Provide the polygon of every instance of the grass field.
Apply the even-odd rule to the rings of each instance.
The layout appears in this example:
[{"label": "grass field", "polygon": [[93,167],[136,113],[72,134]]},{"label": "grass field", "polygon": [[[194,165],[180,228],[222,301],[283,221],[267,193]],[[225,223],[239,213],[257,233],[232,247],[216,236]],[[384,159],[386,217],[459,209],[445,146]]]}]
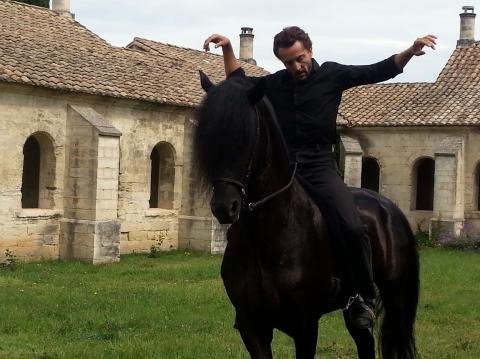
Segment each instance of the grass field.
[{"label": "grass field", "polygon": [[[237,333],[233,328],[233,310],[225,294],[219,275],[221,257],[204,254],[188,254],[176,252],[163,254],[158,258],[148,258],[144,255],[123,256],[120,263],[98,266],[76,263],[51,262],[19,264],[14,271],[0,270],[0,358],[196,358],[249,358]],[[417,323],[417,338],[419,350],[424,359],[456,358],[480,359],[480,254],[433,249],[421,250],[422,278],[422,290]],[[318,351],[318,358],[355,358],[355,349],[343,326],[340,313],[334,313],[321,318]],[[274,338],[275,358],[293,358],[293,347],[289,338],[277,332]]]}]

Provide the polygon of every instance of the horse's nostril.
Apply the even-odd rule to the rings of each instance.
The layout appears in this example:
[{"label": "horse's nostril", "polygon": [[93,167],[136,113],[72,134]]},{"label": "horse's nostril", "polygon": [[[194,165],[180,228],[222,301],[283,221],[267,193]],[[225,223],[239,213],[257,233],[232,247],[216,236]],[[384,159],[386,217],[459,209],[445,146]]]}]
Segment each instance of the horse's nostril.
[{"label": "horse's nostril", "polygon": [[239,206],[239,202],[237,200],[233,201],[233,202],[231,206],[231,212],[230,210],[231,217],[233,217],[237,214]]}]

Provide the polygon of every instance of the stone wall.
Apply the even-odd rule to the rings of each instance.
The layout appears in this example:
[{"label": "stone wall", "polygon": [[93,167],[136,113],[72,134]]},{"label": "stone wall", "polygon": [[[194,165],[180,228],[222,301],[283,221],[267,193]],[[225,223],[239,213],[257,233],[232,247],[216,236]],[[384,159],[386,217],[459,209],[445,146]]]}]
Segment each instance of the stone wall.
[{"label": "stone wall", "polygon": [[207,183],[204,188],[199,182],[198,173],[194,163],[192,143],[195,128],[194,123],[193,112],[185,124],[184,159],[185,157],[182,205],[182,210],[179,221],[179,247],[189,250],[209,251],[213,253],[223,252],[226,243],[225,238],[225,230],[212,215],[210,210],[209,203],[211,192]]},{"label": "stone wall", "polygon": [[[8,248],[21,260],[35,260],[43,258],[75,258],[97,262],[117,260],[120,253],[148,251],[153,245],[165,250],[178,248],[216,252],[223,252],[226,226],[221,226],[212,218],[209,208],[209,190],[200,188],[192,157],[192,141],[194,128],[193,109],[61,92],[10,84],[0,84],[0,147],[4,160],[0,162],[0,260]],[[480,162],[480,133],[470,128],[453,127],[407,128],[356,128],[341,130],[345,179],[348,184],[358,186],[360,182],[362,156],[374,157],[380,165],[380,192],[393,200],[406,214],[414,230],[427,230],[432,219],[442,222],[448,220],[455,234],[467,228],[480,234],[480,213],[477,209],[478,186],[475,172]],[[173,203],[167,208],[150,208],[151,152],[160,143],[170,146],[174,155]],[[49,154],[40,166],[45,175],[40,177],[39,208],[22,208],[23,147],[28,136],[37,138],[42,150]],[[412,174],[416,161],[424,157],[435,159],[437,164],[436,189],[433,211],[417,211],[413,205],[414,182]]]},{"label": "stone wall", "polygon": [[[0,148],[6,161],[0,162],[0,260],[7,248],[20,259],[33,260],[44,258],[75,258],[99,262],[119,257],[114,249],[116,238],[112,233],[119,232],[120,253],[147,251],[154,245],[166,250],[179,248],[208,250],[211,241],[212,219],[203,193],[198,190],[191,160],[191,145],[193,109],[61,92],[10,84],[0,84]],[[22,208],[21,197],[23,162],[22,150],[26,140],[32,133],[50,139],[53,153],[53,184],[41,184],[44,208]],[[153,148],[161,142],[169,144],[174,152],[174,188],[172,208],[149,208],[150,186],[150,156]],[[104,133],[103,125],[114,128],[124,135],[116,138]],[[204,223],[206,230],[197,232],[195,223]],[[184,232],[186,240],[179,243],[179,230]],[[77,114],[80,107],[94,115]],[[102,118],[103,124],[94,122]]]},{"label": "stone wall", "polygon": [[[67,109],[42,92],[35,92],[30,88],[4,84],[0,84],[0,150],[2,157],[0,164],[0,261],[7,249],[11,250],[20,260],[33,260],[43,258],[58,258],[59,219],[63,214],[63,184],[65,157],[65,124],[64,115]],[[55,159],[54,163],[53,186],[44,184],[40,193],[49,192],[42,197],[49,198],[48,208],[22,208],[22,197],[23,147],[27,138],[34,134],[41,134],[44,140],[49,140]]]},{"label": "stone wall", "polygon": [[[123,134],[120,143],[121,153],[119,179],[118,217],[122,224],[121,229],[121,253],[128,253],[150,250],[152,245],[158,246],[164,249],[178,249],[178,216],[181,211],[183,182],[184,160],[184,123],[192,111],[187,109],[156,105],[147,105],[139,103],[135,103],[130,106],[106,106],[102,108],[97,107],[98,111],[114,126]],[[161,142],[168,143],[173,148],[175,173],[174,178],[174,192],[172,208],[149,208],[151,171],[150,156],[156,145]]]},{"label": "stone wall", "polygon": [[[466,223],[476,228],[480,227],[480,212],[475,210],[475,168],[480,158],[480,134],[470,128],[452,127],[403,128],[397,127],[391,128],[361,128],[345,129],[341,131],[342,135],[357,140],[363,152],[363,156],[369,156],[377,159],[380,166],[380,192],[395,202],[407,216],[414,230],[428,230],[432,219],[455,221],[453,226],[458,234]],[[420,211],[414,209],[414,199],[415,187],[413,174],[416,161],[424,157],[435,159],[436,163],[434,203],[434,211]]]}]

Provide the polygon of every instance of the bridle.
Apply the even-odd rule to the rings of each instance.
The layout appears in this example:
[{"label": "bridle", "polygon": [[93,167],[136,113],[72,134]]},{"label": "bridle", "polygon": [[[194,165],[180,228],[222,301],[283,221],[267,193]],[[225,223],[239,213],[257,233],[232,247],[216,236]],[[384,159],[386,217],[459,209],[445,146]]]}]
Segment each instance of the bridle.
[{"label": "bridle", "polygon": [[295,162],[291,177],[288,183],[284,186],[278,190],[274,192],[267,195],[261,199],[257,201],[253,202],[248,202],[248,196],[246,192],[246,186],[248,185],[252,172],[252,167],[255,155],[257,151],[259,143],[260,133],[260,121],[258,109],[256,105],[255,106],[256,131],[255,138],[255,143],[251,152],[246,172],[243,181],[226,177],[213,178],[211,181],[213,185],[217,182],[224,182],[232,184],[240,188],[242,195],[242,203],[246,204],[247,209],[251,212],[261,205],[265,203],[288,189],[292,184],[294,180],[296,174],[297,168],[297,162]]}]

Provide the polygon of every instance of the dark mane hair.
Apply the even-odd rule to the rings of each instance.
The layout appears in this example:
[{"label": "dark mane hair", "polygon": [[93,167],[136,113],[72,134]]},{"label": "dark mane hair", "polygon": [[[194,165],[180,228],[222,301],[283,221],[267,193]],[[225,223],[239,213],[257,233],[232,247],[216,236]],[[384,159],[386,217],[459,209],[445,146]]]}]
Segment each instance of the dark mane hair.
[{"label": "dark mane hair", "polygon": [[230,168],[233,163],[243,156],[254,139],[255,133],[253,109],[248,100],[246,92],[250,85],[248,78],[231,78],[213,87],[205,97],[196,114],[197,124],[194,135],[193,148],[193,157],[200,181],[203,188],[209,185],[212,178],[216,176],[215,171],[219,169]]},{"label": "dark mane hair", "polygon": [[278,52],[280,48],[288,48],[292,46],[297,40],[303,45],[305,49],[312,50],[312,42],[308,34],[302,29],[296,26],[291,26],[285,28],[274,37],[273,50],[274,54],[278,59]]}]

